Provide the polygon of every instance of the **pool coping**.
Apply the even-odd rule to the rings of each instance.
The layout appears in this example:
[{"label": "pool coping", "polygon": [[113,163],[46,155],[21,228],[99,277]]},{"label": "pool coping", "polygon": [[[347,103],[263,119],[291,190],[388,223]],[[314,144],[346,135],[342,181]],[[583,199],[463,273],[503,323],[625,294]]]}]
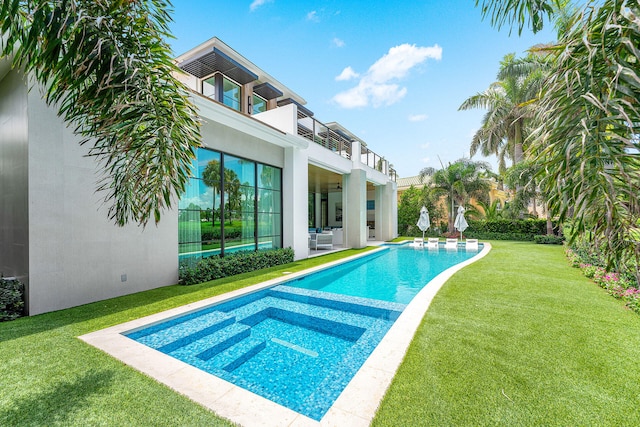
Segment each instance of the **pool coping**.
[{"label": "pool coping", "polygon": [[473,257],[440,273],[418,292],[392,326],[325,415],[319,422],[151,348],[125,337],[122,332],[159,322],[217,303],[280,284],[289,280],[372,254],[386,249],[381,247],[372,251],[335,261],[237,290],[83,335],[80,339],[193,400],[222,417],[244,426],[333,426],[338,425],[369,426],[382,399],[404,357],[416,331],[431,302],[441,287],[454,273],[487,255],[491,249],[491,244],[483,242],[484,248]]}]

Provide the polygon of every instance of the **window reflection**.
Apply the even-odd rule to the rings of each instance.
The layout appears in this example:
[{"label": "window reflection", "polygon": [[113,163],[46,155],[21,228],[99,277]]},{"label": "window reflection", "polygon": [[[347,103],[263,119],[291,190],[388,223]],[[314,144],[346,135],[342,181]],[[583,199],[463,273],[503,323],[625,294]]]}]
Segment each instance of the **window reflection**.
[{"label": "window reflection", "polygon": [[206,149],[198,149],[196,158],[191,169],[195,175],[191,178],[179,202],[179,251],[181,262],[190,262],[204,257],[217,255],[240,250],[253,250],[267,248],[280,248],[282,240],[281,223],[281,169]]},{"label": "window reflection", "polygon": [[255,94],[253,94],[252,101],[252,114],[257,114],[262,112],[267,111],[267,101],[261,97]]},{"label": "window reflection", "polygon": [[222,102],[226,105],[238,111],[242,110],[240,106],[241,94],[241,90],[240,85],[224,77],[223,80],[223,98]]}]

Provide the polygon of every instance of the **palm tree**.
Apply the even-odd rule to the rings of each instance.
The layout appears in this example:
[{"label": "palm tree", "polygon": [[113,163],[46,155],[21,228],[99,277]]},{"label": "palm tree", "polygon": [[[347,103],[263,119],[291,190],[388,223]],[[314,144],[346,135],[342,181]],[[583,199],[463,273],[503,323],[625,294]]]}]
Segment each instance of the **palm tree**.
[{"label": "palm tree", "polygon": [[[542,167],[540,184],[547,197],[550,210],[559,217],[560,221],[572,220],[570,240],[593,236],[607,243],[608,249],[606,253],[610,267],[635,269],[636,278],[640,284],[640,143],[640,53],[637,48],[640,37],[640,29],[637,24],[637,3],[618,0],[606,0],[598,3],[589,3],[582,11],[565,21],[559,41],[554,65],[545,85],[546,89],[541,104],[542,116],[535,137],[536,160]],[[521,30],[528,18],[540,24],[540,10],[548,14],[553,5],[562,2],[550,0],[483,0],[483,14],[492,16],[492,21],[498,25],[505,22],[516,23]],[[537,9],[528,9],[535,2]]]},{"label": "palm tree", "polygon": [[419,176],[423,183],[426,177],[431,177],[432,187],[438,194],[446,196],[447,201],[447,205],[451,207],[448,219],[448,224],[449,232],[453,232],[454,226],[454,204],[463,205],[471,198],[482,200],[486,199],[491,186],[488,181],[481,176],[483,172],[490,169],[490,165],[486,162],[478,161],[474,161],[464,158],[451,163],[439,170],[429,167],[422,169]]},{"label": "palm tree", "polygon": [[474,108],[482,108],[488,110],[483,118],[482,125],[473,137],[470,148],[470,155],[475,155],[479,150],[484,156],[497,155],[501,172],[506,169],[506,159],[510,158],[514,165],[523,159],[523,146],[527,132],[526,121],[532,117],[530,104],[538,99],[543,77],[541,62],[533,56],[518,60],[513,53],[505,55],[501,63],[497,81],[491,84],[488,89],[470,97],[461,104],[458,110],[466,110]]},{"label": "palm tree", "polygon": [[520,211],[525,210],[531,201],[533,201],[533,210],[532,214],[537,217],[537,209],[536,211],[537,200],[541,198],[536,177],[538,170],[538,165],[530,161],[524,161],[508,169],[504,174],[505,182],[510,188],[517,188],[514,203]]},{"label": "palm tree", "polygon": [[500,206],[501,201],[496,199],[490,203],[480,200],[476,202],[483,210],[483,219],[490,221],[494,221],[500,219],[502,216]]},{"label": "palm tree", "polygon": [[89,154],[96,158],[105,174],[97,189],[106,193],[105,200],[109,206],[109,218],[119,225],[134,221],[144,225],[152,218],[158,223],[162,209],[170,207],[175,196],[183,192],[189,176],[189,167],[200,140],[198,117],[182,85],[171,74],[176,70],[166,38],[170,37],[168,30],[170,3],[164,0],[114,1],[74,0],[65,2],[36,0],[2,0],[0,8],[0,57],[13,57],[13,66],[34,77],[38,84],[46,90],[45,102],[57,106],[59,115],[83,138],[81,144],[89,145]]}]

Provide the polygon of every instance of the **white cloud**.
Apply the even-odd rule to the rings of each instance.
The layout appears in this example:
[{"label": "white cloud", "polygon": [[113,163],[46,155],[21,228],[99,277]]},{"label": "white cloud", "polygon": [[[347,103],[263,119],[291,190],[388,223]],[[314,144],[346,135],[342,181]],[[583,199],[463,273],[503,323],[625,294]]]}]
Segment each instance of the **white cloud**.
[{"label": "white cloud", "polygon": [[336,37],[334,37],[332,41],[335,46],[340,48],[345,46],[345,42],[342,40]]},{"label": "white cloud", "polygon": [[308,13],[307,12],[306,18],[307,20],[315,22],[319,22],[320,20],[317,14],[317,10],[316,12],[315,10]]},{"label": "white cloud", "polygon": [[412,114],[414,115],[409,115],[408,120],[412,122],[418,122],[426,120],[428,117],[428,115],[424,114]]},{"label": "white cloud", "polygon": [[[407,93],[407,89],[391,82],[395,80],[401,80],[414,68],[428,59],[441,60],[442,50],[437,44],[431,47],[419,47],[415,45],[403,44],[390,48],[389,52],[375,62],[360,80],[357,86],[334,95],[333,101],[344,108],[353,108],[366,106],[370,104],[375,107],[392,105],[404,97]],[[340,76],[348,76],[345,69]]]},{"label": "white cloud", "polygon": [[340,75],[336,76],[335,79],[337,81],[344,81],[359,77],[359,74],[354,71],[350,66],[348,66],[342,71]]},{"label": "white cloud", "polygon": [[425,157],[421,159],[423,163],[427,164],[432,160],[428,157]]},{"label": "white cloud", "polygon": [[425,150],[430,148],[430,143],[423,143],[425,144],[421,144],[420,147],[421,149],[425,149]]},{"label": "white cloud", "polygon": [[259,7],[267,3],[269,3],[273,1],[274,0],[255,0],[251,3],[250,7],[250,11],[254,11],[255,10]]},{"label": "white cloud", "polygon": [[359,86],[353,88],[346,91],[341,92],[335,95],[333,99],[336,103],[344,108],[354,108],[367,106],[368,102],[368,94],[367,96],[366,91]]}]

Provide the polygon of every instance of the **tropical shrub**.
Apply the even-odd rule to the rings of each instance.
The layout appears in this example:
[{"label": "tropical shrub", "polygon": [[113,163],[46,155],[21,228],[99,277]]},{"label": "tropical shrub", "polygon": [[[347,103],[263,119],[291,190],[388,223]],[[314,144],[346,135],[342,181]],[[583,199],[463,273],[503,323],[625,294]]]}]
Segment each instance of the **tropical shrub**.
[{"label": "tropical shrub", "polygon": [[416,226],[420,210],[424,205],[428,210],[430,215],[431,226],[427,234],[435,235],[434,231],[437,227],[438,219],[443,216],[442,209],[438,207],[436,202],[437,198],[428,185],[418,189],[412,185],[409,189],[405,190],[402,194],[398,206],[398,231],[399,235],[408,236],[422,236],[422,231]]},{"label": "tropical shrub", "polygon": [[581,252],[567,247],[565,252],[572,266],[580,269],[586,277],[591,279],[599,286],[607,291],[613,297],[623,300],[628,308],[640,314],[640,289],[634,275],[628,272],[612,272],[600,265],[594,265],[581,259],[580,253],[586,254],[588,258],[593,259],[592,255],[583,250]]},{"label": "tropical shrub", "polygon": [[24,315],[24,286],[19,280],[7,280],[3,278],[0,278],[0,321],[4,321],[13,320]]},{"label": "tropical shrub", "polygon": [[468,220],[469,227],[463,234],[468,237],[489,240],[504,240],[527,241],[533,241],[536,236],[541,236],[546,235],[546,220],[536,219],[519,220],[501,219],[495,220]]},{"label": "tropical shrub", "polygon": [[564,236],[546,235],[535,235],[534,238],[534,242],[538,244],[559,244],[559,245],[563,244],[564,240]]},{"label": "tropical shrub", "polygon": [[180,284],[189,285],[200,283],[239,274],[289,263],[294,261],[294,251],[290,248],[284,248],[280,249],[274,249],[254,251],[241,251],[230,254],[224,257],[216,256],[203,259],[194,266],[186,264],[180,266],[179,276]]}]

